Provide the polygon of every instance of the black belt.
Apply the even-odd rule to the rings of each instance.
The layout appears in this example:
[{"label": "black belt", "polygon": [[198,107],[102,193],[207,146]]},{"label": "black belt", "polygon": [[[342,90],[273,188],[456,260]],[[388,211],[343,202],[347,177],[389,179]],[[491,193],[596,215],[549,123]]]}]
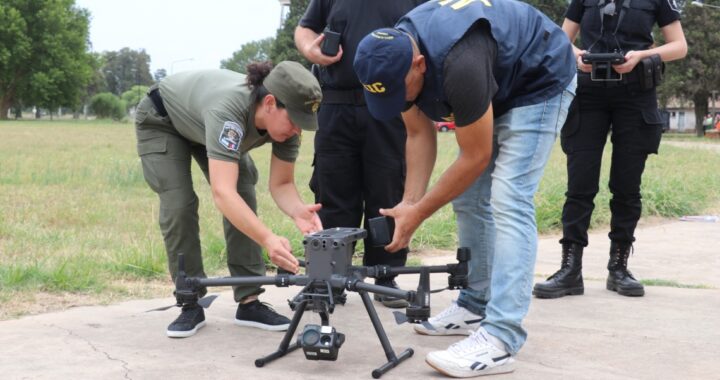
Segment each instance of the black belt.
[{"label": "black belt", "polygon": [[152,102],[155,109],[161,117],[167,117],[168,115],[166,108],[165,108],[158,88],[153,88],[148,92],[148,96]]},{"label": "black belt", "polygon": [[323,95],[322,104],[347,104],[351,105],[362,106],[366,104],[365,101],[363,89],[336,90],[338,89],[322,89]]}]

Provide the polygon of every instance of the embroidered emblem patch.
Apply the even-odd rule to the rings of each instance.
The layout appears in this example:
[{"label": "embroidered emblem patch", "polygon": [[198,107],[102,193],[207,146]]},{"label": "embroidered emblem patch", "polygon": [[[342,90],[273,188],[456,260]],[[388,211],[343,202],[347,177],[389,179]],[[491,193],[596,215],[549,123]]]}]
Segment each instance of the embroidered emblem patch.
[{"label": "embroidered emblem patch", "polygon": [[312,113],[317,113],[318,110],[321,104],[320,100],[314,99],[313,100],[307,101],[306,100],[305,105],[310,105],[310,109]]},{"label": "embroidered emblem patch", "polygon": [[237,152],[240,146],[241,141],[243,136],[243,131],[239,124],[227,120],[224,124],[222,131],[219,138],[219,143],[228,150]]}]

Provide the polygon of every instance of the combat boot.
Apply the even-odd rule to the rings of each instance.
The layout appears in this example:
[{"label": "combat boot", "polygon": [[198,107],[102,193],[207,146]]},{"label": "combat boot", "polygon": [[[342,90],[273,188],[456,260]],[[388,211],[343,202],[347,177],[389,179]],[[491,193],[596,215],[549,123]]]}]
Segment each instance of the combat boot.
[{"label": "combat boot", "polygon": [[584,286],[582,274],[582,262],[583,246],[572,243],[563,243],[562,248],[562,258],[561,267],[556,273],[549,277],[546,281],[535,284],[532,294],[539,298],[557,298],[569,295],[580,295],[584,294]]},{"label": "combat boot", "polygon": [[606,286],[607,290],[616,291],[618,294],[626,296],[644,296],[644,287],[632,274],[627,268],[627,262],[632,248],[632,244],[611,242],[610,253],[610,257],[608,265],[609,274],[607,279]]}]

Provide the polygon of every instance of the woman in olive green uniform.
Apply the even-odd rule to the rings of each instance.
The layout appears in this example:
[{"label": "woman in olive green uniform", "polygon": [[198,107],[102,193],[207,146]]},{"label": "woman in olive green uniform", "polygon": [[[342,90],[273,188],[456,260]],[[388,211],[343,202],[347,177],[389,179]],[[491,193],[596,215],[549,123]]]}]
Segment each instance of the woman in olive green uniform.
[{"label": "woman in olive green uniform", "polygon": [[[271,262],[293,273],[298,271],[298,261],[292,254],[289,241],[284,237],[276,235],[256,215],[255,185],[257,181],[257,172],[247,151],[267,143],[272,143],[269,190],[278,207],[293,220],[300,231],[305,234],[321,230],[322,226],[318,216],[319,204],[306,204],[301,200],[294,183],[294,163],[299,151],[301,130],[317,130],[316,111],[322,96],[319,84],[312,74],[296,62],[282,62],[273,68],[269,62],[248,65],[248,76],[227,70],[189,71],[170,76],[152,88],[138,106],[136,121],[138,148],[146,181],[160,197],[159,221],[167,252],[169,268],[174,281],[177,271],[177,257],[181,252],[185,258],[185,271],[189,276],[204,277],[198,223],[198,199],[193,189],[191,171],[191,157],[195,159],[210,183],[215,204],[223,214],[229,269],[232,276],[265,275],[265,267],[261,247],[266,248]],[[235,322],[240,325],[280,331],[287,329],[289,320],[256,299],[263,289],[255,286],[234,287],[234,298],[239,303]],[[171,337],[189,337],[205,324],[203,309],[197,305],[183,306],[182,314],[168,327],[167,335]]]}]

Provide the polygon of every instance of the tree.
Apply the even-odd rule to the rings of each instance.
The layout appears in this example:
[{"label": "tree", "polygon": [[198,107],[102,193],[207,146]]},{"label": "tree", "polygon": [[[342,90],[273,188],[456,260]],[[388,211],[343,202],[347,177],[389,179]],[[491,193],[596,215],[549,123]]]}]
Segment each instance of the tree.
[{"label": "tree", "polygon": [[166,69],[162,68],[158,69],[157,69],[153,75],[156,82],[158,82],[162,80],[167,76],[167,72]]},{"label": "tree", "polygon": [[92,74],[92,59],[88,53],[89,15],[87,10],[75,7],[74,0],[57,0],[53,1],[33,0],[3,0],[0,4],[0,71],[0,119],[6,119],[8,109],[13,106],[32,104],[51,109],[59,107],[75,107],[80,102],[80,98]]},{"label": "tree", "polygon": [[151,60],[150,56],[142,49],[135,51],[126,47],[118,51],[107,51],[103,53],[104,64],[101,70],[104,75],[108,90],[116,95],[120,95],[135,85],[145,85],[150,86],[153,82],[153,78],[150,72],[150,68],[149,64]]},{"label": "tree", "polygon": [[308,0],[293,0],[290,4],[289,14],[281,29],[279,29],[270,53],[271,60],[276,63],[286,60],[290,60],[299,62],[309,69],[310,63],[300,54],[296,48],[294,41],[294,32],[310,1]]},{"label": "tree", "polygon": [[221,60],[221,68],[231,70],[245,74],[247,64],[252,62],[265,61],[269,59],[271,50],[275,39],[271,37],[257,41],[253,41],[242,45],[240,50],[234,52],[232,57],[226,60]]},{"label": "tree", "polygon": [[698,136],[702,136],[704,132],[702,122],[708,112],[708,100],[713,90],[720,89],[720,41],[720,34],[717,29],[720,24],[720,10],[693,6],[689,1],[684,5],[682,23],[688,46],[688,53],[685,59],[668,63],[665,74],[665,81],[659,89],[661,103],[672,97],[681,97],[693,101],[695,109],[696,131]]}]

